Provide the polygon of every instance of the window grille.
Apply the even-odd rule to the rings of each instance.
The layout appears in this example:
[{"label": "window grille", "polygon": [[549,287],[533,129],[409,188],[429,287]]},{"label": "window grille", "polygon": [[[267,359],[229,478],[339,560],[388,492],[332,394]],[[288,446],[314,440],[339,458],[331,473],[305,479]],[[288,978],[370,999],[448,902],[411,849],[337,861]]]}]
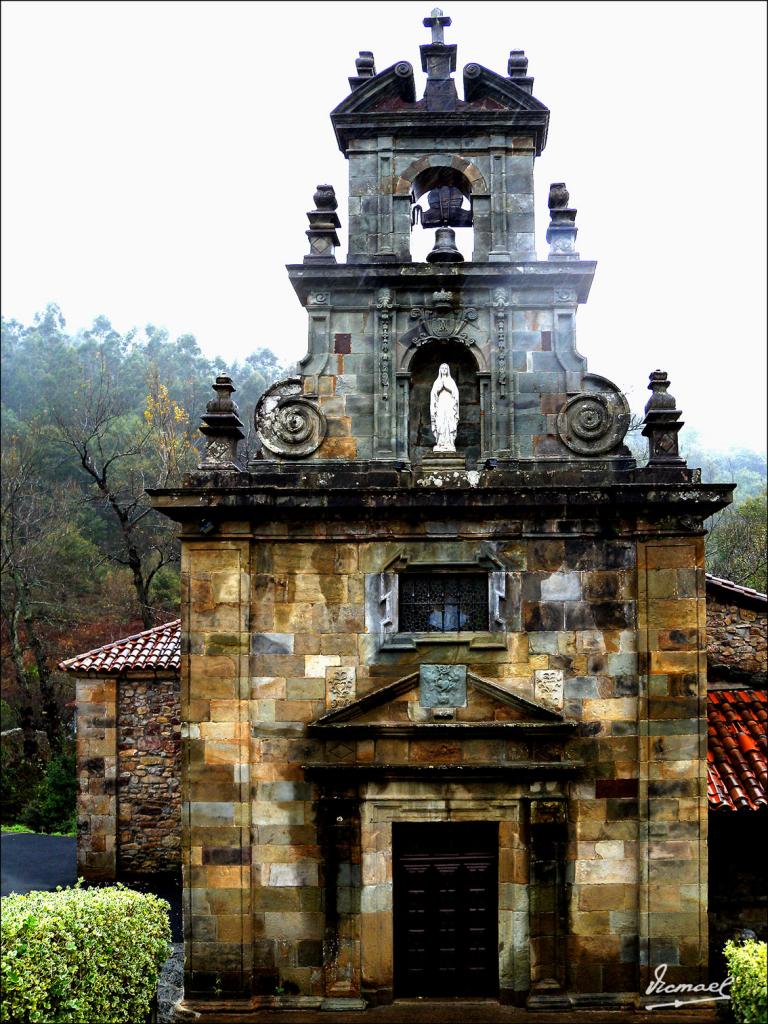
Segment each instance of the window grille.
[{"label": "window grille", "polygon": [[488,598],[488,574],[466,573],[449,574],[440,572],[428,574],[402,573],[399,578],[399,632],[412,632],[486,631],[489,627]]}]

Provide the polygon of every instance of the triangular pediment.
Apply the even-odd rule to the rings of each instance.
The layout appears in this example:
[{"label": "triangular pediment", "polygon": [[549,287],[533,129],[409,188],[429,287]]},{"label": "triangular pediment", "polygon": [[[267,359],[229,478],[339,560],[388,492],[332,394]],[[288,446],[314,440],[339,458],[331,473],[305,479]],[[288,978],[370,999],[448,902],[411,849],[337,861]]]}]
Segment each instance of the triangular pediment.
[{"label": "triangular pediment", "polygon": [[[337,115],[366,113],[415,106],[415,99],[413,73],[411,66],[403,61],[386,69],[360,84],[331,112],[332,121]],[[410,72],[402,73],[404,69],[410,69]]]},{"label": "triangular pediment", "polygon": [[478,128],[513,131],[533,135],[536,153],[541,153],[545,145],[549,118],[548,108],[512,79],[506,78],[478,64],[468,64],[464,70],[464,100],[459,99],[451,109],[431,110],[424,99],[416,99],[413,67],[407,62],[399,62],[369,79],[352,79],[356,84],[352,91],[330,114],[340,148],[345,153],[350,140],[372,136],[383,132],[423,136],[425,131],[444,137],[451,134],[467,135],[469,119]]},{"label": "triangular pediment", "polygon": [[473,108],[480,110],[488,109],[483,102],[491,100],[494,106],[489,109],[502,109],[508,111],[525,111],[549,114],[548,108],[514,81],[478,64],[470,64],[464,68],[464,86],[465,100],[463,111]]},{"label": "triangular pediment", "polygon": [[[400,109],[417,111],[422,107],[425,113],[434,116],[434,112],[427,111],[421,100],[417,101],[412,91],[413,72],[403,74],[403,68],[411,68],[403,61],[388,68],[360,84],[332,111],[331,116],[380,112]],[[549,115],[549,108],[512,80],[480,65],[470,64],[465,68],[464,83],[465,98],[459,104],[455,112],[465,114],[469,110],[502,110],[511,112],[526,111]]]},{"label": "triangular pediment", "polygon": [[575,724],[565,719],[560,712],[523,696],[505,685],[482,678],[471,672],[466,673],[466,700],[462,707],[423,707],[420,698],[420,672],[416,671],[356,699],[342,707],[328,711],[310,724],[310,730],[316,732],[347,732],[353,728],[364,730],[432,730],[436,728],[522,730],[570,728]]}]

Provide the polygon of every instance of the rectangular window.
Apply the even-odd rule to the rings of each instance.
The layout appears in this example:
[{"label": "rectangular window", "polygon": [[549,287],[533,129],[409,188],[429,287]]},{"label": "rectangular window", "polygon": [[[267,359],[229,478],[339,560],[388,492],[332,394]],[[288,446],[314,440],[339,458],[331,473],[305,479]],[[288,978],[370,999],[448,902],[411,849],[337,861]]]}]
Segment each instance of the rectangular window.
[{"label": "rectangular window", "polygon": [[406,573],[399,574],[399,632],[412,632],[488,631],[489,626],[488,601],[488,577],[486,573]]}]

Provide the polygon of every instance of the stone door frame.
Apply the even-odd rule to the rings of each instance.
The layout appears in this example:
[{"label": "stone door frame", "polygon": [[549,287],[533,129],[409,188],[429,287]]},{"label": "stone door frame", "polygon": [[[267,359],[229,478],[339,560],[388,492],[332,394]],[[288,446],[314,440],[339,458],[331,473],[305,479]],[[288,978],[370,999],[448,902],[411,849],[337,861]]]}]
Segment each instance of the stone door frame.
[{"label": "stone door frame", "polygon": [[499,823],[499,933],[499,996],[501,1003],[514,1001],[530,989],[529,910],[528,882],[529,874],[528,852],[524,834],[527,817],[524,805],[530,798],[511,792],[509,784],[487,782],[470,785],[458,782],[430,782],[400,780],[368,783],[363,792],[360,808],[362,864],[361,915],[361,959],[363,995],[376,1003],[392,1002],[394,988],[392,826],[394,822],[422,823],[483,821]]}]

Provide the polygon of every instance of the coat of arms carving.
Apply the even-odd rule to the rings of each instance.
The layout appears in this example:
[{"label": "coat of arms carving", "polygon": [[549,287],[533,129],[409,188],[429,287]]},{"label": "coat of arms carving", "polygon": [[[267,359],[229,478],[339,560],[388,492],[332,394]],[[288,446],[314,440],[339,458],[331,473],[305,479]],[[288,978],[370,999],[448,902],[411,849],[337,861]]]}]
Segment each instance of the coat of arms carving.
[{"label": "coat of arms carving", "polygon": [[469,346],[479,344],[485,340],[485,333],[480,330],[477,324],[479,317],[478,310],[473,307],[457,307],[454,303],[453,293],[442,289],[433,293],[431,307],[415,306],[410,311],[410,318],[415,324],[402,340],[409,346],[419,346],[434,341],[457,341]]},{"label": "coat of arms carving", "polygon": [[343,707],[353,701],[356,695],[356,673],[354,667],[329,667],[326,672],[326,706],[331,709]]}]

